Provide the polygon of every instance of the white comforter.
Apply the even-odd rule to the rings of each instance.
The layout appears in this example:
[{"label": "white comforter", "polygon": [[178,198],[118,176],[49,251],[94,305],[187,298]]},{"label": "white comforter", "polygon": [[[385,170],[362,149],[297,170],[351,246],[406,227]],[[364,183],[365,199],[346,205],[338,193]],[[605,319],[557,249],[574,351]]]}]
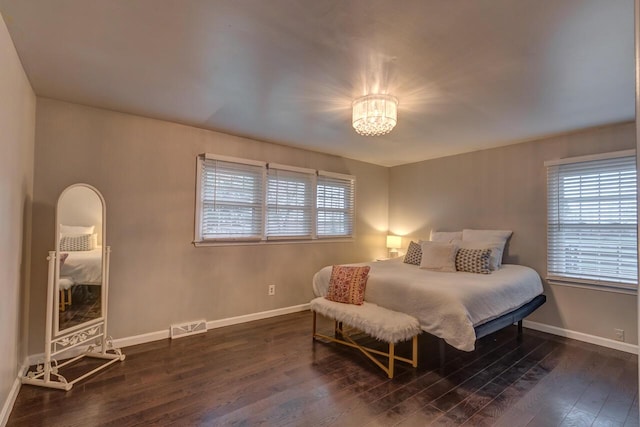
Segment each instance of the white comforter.
[{"label": "white comforter", "polygon": [[102,281],[102,246],[90,251],[74,251],[64,252],[69,254],[62,265],[60,272],[61,278],[65,278],[70,280],[75,284],[87,284],[100,285]]},{"label": "white comforter", "polygon": [[[474,327],[507,313],[525,304],[544,291],[538,274],[532,268],[516,265],[505,265],[488,275],[459,272],[452,273],[436,272],[421,269],[417,266],[403,263],[401,258],[372,263],[352,264],[371,266],[365,294],[365,300],[393,310],[406,313],[415,317],[419,320],[422,330],[444,339],[447,343],[461,350],[470,351],[474,350],[476,337]],[[313,278],[313,289],[316,296],[323,296],[327,293],[332,267],[328,266],[319,271]]]}]

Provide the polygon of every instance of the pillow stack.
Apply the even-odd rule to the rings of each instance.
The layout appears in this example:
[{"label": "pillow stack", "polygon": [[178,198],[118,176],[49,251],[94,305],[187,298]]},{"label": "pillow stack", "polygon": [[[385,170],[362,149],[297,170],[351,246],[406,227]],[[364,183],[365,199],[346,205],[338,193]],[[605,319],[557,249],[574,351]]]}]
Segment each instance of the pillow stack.
[{"label": "pillow stack", "polygon": [[431,241],[411,242],[404,259],[405,263],[417,265],[421,268],[434,271],[451,272],[459,271],[482,274],[489,274],[501,267],[504,248],[507,241],[512,234],[510,230],[479,230],[465,229],[460,232],[431,232]]}]

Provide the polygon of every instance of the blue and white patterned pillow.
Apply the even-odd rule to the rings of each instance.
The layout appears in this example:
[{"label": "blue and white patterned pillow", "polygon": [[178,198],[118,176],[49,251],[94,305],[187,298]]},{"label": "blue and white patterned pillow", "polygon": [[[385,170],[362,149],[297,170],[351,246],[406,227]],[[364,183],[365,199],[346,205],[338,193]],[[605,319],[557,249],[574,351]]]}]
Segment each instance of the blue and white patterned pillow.
[{"label": "blue and white patterned pillow", "polygon": [[62,236],[60,242],[60,251],[88,251],[93,249],[93,240],[91,234],[83,234],[81,235],[72,235]]},{"label": "blue and white patterned pillow", "polygon": [[490,265],[491,249],[472,249],[460,248],[457,253],[455,262],[457,271],[484,274],[491,274]]}]

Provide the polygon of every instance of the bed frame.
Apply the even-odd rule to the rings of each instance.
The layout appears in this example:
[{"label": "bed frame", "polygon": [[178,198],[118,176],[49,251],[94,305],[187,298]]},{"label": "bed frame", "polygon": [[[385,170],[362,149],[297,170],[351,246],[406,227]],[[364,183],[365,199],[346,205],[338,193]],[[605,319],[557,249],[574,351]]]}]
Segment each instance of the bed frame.
[{"label": "bed frame", "polygon": [[[546,302],[546,295],[539,295],[529,302],[518,308],[497,318],[477,326],[474,328],[476,335],[476,339],[479,339],[513,324],[517,322],[518,328],[518,338],[522,336],[523,323],[522,320]],[[441,338],[439,339],[440,353],[441,364],[445,359],[445,350],[446,342]]]}]

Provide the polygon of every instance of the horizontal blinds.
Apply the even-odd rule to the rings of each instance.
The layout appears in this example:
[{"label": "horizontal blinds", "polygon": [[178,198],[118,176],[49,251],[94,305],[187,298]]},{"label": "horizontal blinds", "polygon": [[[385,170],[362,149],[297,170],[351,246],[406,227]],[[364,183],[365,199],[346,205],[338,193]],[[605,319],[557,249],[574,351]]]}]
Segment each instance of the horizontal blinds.
[{"label": "horizontal blinds", "polygon": [[574,279],[578,282],[600,284],[633,289],[637,288],[637,183],[635,155],[598,160],[548,166],[548,276],[554,279]]},{"label": "horizontal blinds", "polygon": [[270,166],[267,175],[267,202],[266,235],[267,239],[280,238],[311,238],[313,227],[313,187],[315,175],[311,173],[277,168]]},{"label": "horizontal blinds", "polygon": [[217,239],[228,240],[239,239],[237,240],[262,239],[264,169],[264,165],[256,164],[246,164],[207,158],[202,162],[201,175],[201,232],[203,240],[213,240]]},{"label": "horizontal blinds", "polygon": [[317,179],[317,235],[319,238],[326,237],[344,237],[353,235],[354,207],[355,180],[351,177],[319,172]]}]

